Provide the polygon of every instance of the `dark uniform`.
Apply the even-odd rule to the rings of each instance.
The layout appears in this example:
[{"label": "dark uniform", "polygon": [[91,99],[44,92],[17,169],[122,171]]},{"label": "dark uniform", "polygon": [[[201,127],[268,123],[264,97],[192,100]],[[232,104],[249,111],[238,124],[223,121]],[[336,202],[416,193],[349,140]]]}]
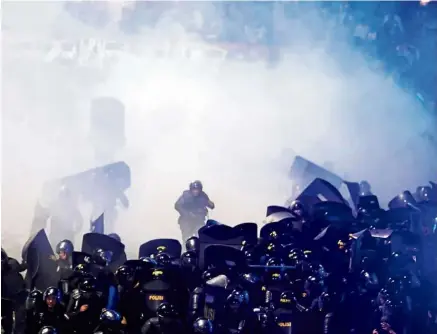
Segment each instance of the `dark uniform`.
[{"label": "dark uniform", "polygon": [[180,216],[178,220],[181,229],[183,242],[184,241],[196,234],[199,228],[203,226],[208,213],[208,209],[214,209],[215,205],[209,198],[207,194],[203,191],[203,187],[201,181],[195,181],[190,184],[189,190],[184,191],[175,204],[175,209],[179,212]]},{"label": "dark uniform", "polygon": [[[25,325],[25,303],[27,296],[24,280],[20,273],[26,269],[26,264],[21,264],[15,259],[9,257],[2,247],[1,258],[1,306],[2,320],[1,322],[3,331],[7,334],[12,332],[19,333],[23,333]],[[15,311],[15,322],[13,315]]]},{"label": "dark uniform", "polygon": [[46,289],[43,295],[43,303],[41,311],[37,317],[37,326],[41,329],[45,326],[49,326],[54,328],[61,332],[65,331],[67,327],[67,321],[64,315],[65,311],[64,307],[61,303],[61,292],[58,288],[54,287],[50,287]]},{"label": "dark uniform", "polygon": [[141,334],[165,334],[182,333],[186,332],[183,324],[175,307],[171,304],[164,302],[158,308],[156,312],[156,317],[153,317],[147,320],[141,329]]}]

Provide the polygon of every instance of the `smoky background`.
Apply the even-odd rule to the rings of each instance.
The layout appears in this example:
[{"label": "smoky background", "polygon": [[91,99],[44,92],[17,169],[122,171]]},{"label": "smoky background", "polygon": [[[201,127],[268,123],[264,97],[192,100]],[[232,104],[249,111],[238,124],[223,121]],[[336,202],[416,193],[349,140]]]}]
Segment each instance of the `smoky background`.
[{"label": "smoky background", "polygon": [[[280,3],[265,3],[248,13],[240,10],[237,3],[207,2],[149,2],[147,10],[135,2],[91,2],[99,9],[96,14],[88,7],[79,10],[75,2],[20,2],[4,1],[2,8],[2,246],[14,255],[18,254],[29,233],[35,206],[41,196],[41,188],[45,181],[73,174],[111,161],[97,161],[90,140],[90,105],[93,97],[112,96],[124,102],[126,145],[116,153],[115,160],[123,160],[131,167],[132,185],[127,192],[130,202],[129,210],[120,209],[115,229],[133,255],[141,243],[152,238],[167,237],[181,238],[173,203],[193,179],[200,179],[217,208],[210,214],[212,218],[231,225],[247,221],[262,222],[267,204],[284,204],[291,189],[288,170],[296,153],[321,165],[328,163],[339,176],[355,181],[367,179],[383,204],[401,190],[415,188],[435,178],[437,167],[436,149],[423,133],[435,133],[436,119],[415,98],[379,69],[377,62],[366,57],[349,42],[345,31],[342,27],[330,28],[337,18],[323,10],[320,3],[309,3],[291,10]],[[267,59],[252,61],[228,56],[229,50],[213,40],[218,31],[225,31],[229,40],[237,40],[240,34],[248,35],[247,44],[255,46],[260,35],[270,34]],[[85,232],[92,217],[86,204],[82,209]],[[99,44],[97,56],[89,56],[89,43]],[[71,60],[60,56],[54,45],[62,45],[63,53],[71,52]],[[241,27],[246,15],[253,16],[253,27]],[[127,19],[123,15],[136,6],[136,14]],[[134,27],[132,22],[147,22]]]}]

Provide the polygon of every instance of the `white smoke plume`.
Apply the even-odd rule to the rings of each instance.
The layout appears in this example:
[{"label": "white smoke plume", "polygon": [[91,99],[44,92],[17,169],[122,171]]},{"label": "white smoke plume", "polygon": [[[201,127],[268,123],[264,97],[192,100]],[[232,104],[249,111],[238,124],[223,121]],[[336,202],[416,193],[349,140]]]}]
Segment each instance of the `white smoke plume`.
[{"label": "white smoke plume", "polygon": [[[211,46],[195,34],[186,32],[179,21],[189,19],[198,24],[223,18],[206,3],[202,4],[204,16],[195,15],[182,1],[178,7],[187,7],[183,17],[176,18],[170,13],[159,18],[149,14],[159,24],[136,35],[124,34],[115,23],[102,28],[90,28],[65,12],[63,2],[2,2],[3,30],[2,107],[3,113],[2,246],[17,256],[28,235],[35,205],[45,181],[85,170],[97,166],[89,140],[89,108],[91,99],[100,96],[115,96],[126,105],[126,147],[117,156],[131,167],[132,187],[127,191],[132,207],[120,211],[116,229],[133,255],[141,242],[158,237],[180,237],[173,204],[192,179],[201,179],[216,208],[210,217],[231,225],[245,221],[262,222],[267,204],[284,204],[290,188],[287,173],[295,153],[319,164],[332,161],[336,173],[356,181],[368,179],[384,202],[403,189],[413,189],[435,177],[437,159],[434,147],[420,135],[435,122],[415,100],[379,71],[371,68],[367,60],[347,45],[341,32],[318,39],[313,34],[325,30],[326,22],[311,11],[290,30],[293,47],[281,50],[281,62],[273,67],[261,62],[221,59],[223,49]],[[117,54],[118,61],[109,66],[73,66],[51,61],[47,46],[55,40],[77,41],[86,38],[118,42],[135,50]],[[111,13],[114,23],[121,16],[120,2],[112,3]],[[231,29],[234,22],[225,20],[221,23]]]}]

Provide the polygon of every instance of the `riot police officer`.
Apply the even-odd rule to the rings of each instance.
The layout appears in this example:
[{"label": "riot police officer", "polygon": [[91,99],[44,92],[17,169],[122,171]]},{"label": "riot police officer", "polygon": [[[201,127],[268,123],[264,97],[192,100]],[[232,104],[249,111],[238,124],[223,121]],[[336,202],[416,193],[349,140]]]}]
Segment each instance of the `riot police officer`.
[{"label": "riot police officer", "polygon": [[100,296],[97,287],[97,280],[93,277],[85,277],[79,284],[77,289],[73,290],[66,312],[66,316],[69,320],[72,331],[78,333],[87,332],[96,327],[97,323],[98,317],[105,305],[105,301]]},{"label": "riot police officer", "polygon": [[61,279],[66,279],[71,274],[72,264],[72,254],[74,250],[74,245],[70,240],[66,239],[58,243],[56,247],[56,254],[58,255],[51,258],[56,261],[58,265],[57,271],[61,273]]},{"label": "riot police officer", "polygon": [[54,287],[50,287],[45,290],[43,297],[43,303],[42,312],[39,314],[37,322],[39,327],[41,328],[45,326],[51,326],[60,331],[66,330],[66,319],[64,316],[65,310],[61,303],[61,292],[58,288]]},{"label": "riot police officer", "polygon": [[49,240],[52,245],[63,239],[74,240],[76,233],[82,230],[83,218],[78,207],[78,197],[66,186],[64,185],[60,187],[56,200],[50,204],[50,223],[51,227],[50,231]]},{"label": "riot police officer", "polygon": [[180,215],[178,222],[181,229],[183,242],[192,236],[196,234],[199,228],[203,226],[208,213],[208,209],[214,209],[215,205],[209,198],[207,194],[203,190],[203,186],[200,181],[196,180],[189,185],[189,190],[184,191],[175,204],[175,208]]},{"label": "riot police officer", "polygon": [[157,309],[156,313],[156,317],[150,318],[144,325],[141,330],[141,334],[168,334],[179,333],[184,332],[185,328],[174,305],[164,302]]},{"label": "riot police officer", "polygon": [[[20,273],[28,268],[25,263],[21,264],[15,259],[9,257],[3,247],[1,250],[1,298],[2,327],[5,333],[11,333],[14,326],[15,328],[15,333],[21,333],[24,331],[25,323],[25,302],[27,295],[24,280]],[[14,325],[13,313],[15,312],[15,326]]]}]

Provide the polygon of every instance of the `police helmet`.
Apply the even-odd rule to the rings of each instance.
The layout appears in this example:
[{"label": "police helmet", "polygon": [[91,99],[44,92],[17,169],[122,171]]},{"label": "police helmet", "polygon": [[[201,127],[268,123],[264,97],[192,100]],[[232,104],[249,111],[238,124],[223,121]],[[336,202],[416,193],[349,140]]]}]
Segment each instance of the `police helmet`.
[{"label": "police helmet", "polygon": [[253,273],[246,273],[242,275],[241,276],[241,283],[251,285],[256,284],[261,282],[261,278],[257,275]]},{"label": "police helmet", "polygon": [[160,304],[156,311],[157,316],[161,319],[166,318],[174,318],[178,317],[178,313],[174,305],[166,302]]},{"label": "police helmet", "polygon": [[303,203],[298,200],[296,200],[290,203],[292,204],[289,205],[289,209],[295,216],[299,218],[303,217],[306,213],[307,212],[306,208]]},{"label": "police helmet", "polygon": [[109,235],[108,233],[108,236],[118,241],[119,242],[121,242],[121,238],[118,234],[114,233],[110,233]]},{"label": "police helmet", "polygon": [[158,253],[155,258],[158,265],[163,266],[167,266],[171,264],[171,257],[166,253]]},{"label": "police helmet", "polygon": [[116,270],[115,275],[117,282],[120,286],[127,287],[128,287],[133,284],[135,273],[135,269],[130,266],[126,265],[122,265]]},{"label": "police helmet", "polygon": [[364,195],[370,195],[371,193],[371,186],[369,182],[365,180],[361,180],[359,184],[360,189],[360,193]]},{"label": "police helmet", "polygon": [[212,322],[208,319],[201,317],[200,317],[196,319],[193,324],[193,333],[196,334],[212,334],[213,332],[213,326]]},{"label": "police helmet", "polygon": [[198,190],[202,191],[203,190],[203,186],[201,182],[202,181],[197,180],[190,183],[189,188],[191,190]]},{"label": "police helmet", "polygon": [[277,252],[277,245],[273,242],[271,242],[265,245],[265,255],[271,255]]},{"label": "police helmet", "polygon": [[306,258],[306,257],[304,253],[301,249],[292,249],[288,255],[288,261],[291,266],[297,266],[301,264]]},{"label": "police helmet", "polygon": [[87,277],[83,279],[78,285],[79,290],[85,292],[91,292],[95,291],[97,284],[96,278],[94,277]]},{"label": "police helmet", "polygon": [[252,264],[254,261],[254,248],[249,248],[244,251],[244,256],[246,260],[246,261],[248,264]]},{"label": "police helmet", "polygon": [[200,246],[199,243],[199,238],[194,236],[186,240],[185,246],[187,251],[195,251],[195,252],[199,251]]},{"label": "police helmet", "polygon": [[206,227],[217,226],[215,225],[219,225],[221,224],[217,221],[212,219],[208,219],[205,224]]},{"label": "police helmet", "polygon": [[58,288],[54,287],[49,287],[44,291],[43,295],[43,299],[45,302],[47,298],[50,297],[55,297],[56,301],[59,302],[61,301],[61,292]]},{"label": "police helmet", "polygon": [[57,329],[51,326],[46,326],[42,327],[38,333],[39,334],[58,334],[58,333]]},{"label": "police helmet", "polygon": [[36,289],[33,289],[29,294],[26,300],[25,306],[26,308],[26,310],[32,310],[39,305],[41,305],[43,300],[43,296],[42,292]]},{"label": "police helmet", "polygon": [[193,251],[186,251],[188,252],[184,252],[181,256],[181,265],[187,267],[192,267],[197,265],[198,257],[197,258],[197,253]]},{"label": "police helmet", "polygon": [[90,270],[90,265],[88,264],[78,264],[74,269],[74,271],[80,273],[85,274],[89,272]]},{"label": "police helmet", "polygon": [[98,264],[102,264],[107,265],[112,261],[112,255],[113,255],[111,251],[109,251],[102,249],[98,249],[94,252],[93,256],[93,260]]},{"label": "police helmet", "polygon": [[277,266],[284,266],[284,263],[281,258],[275,257],[273,257],[269,259],[266,264],[268,267]]},{"label": "police helmet", "polygon": [[309,276],[305,281],[304,285],[304,289],[308,292],[313,292],[316,290],[320,290],[322,283],[317,277],[313,276]]},{"label": "police helmet", "polygon": [[120,323],[122,319],[121,315],[117,312],[113,310],[111,310],[105,309],[100,315],[100,319],[99,317],[100,322],[106,325],[108,325],[116,323]]},{"label": "police helmet", "polygon": [[66,239],[59,242],[56,247],[56,253],[59,254],[60,254],[61,251],[66,253],[66,254],[70,255],[72,254],[74,250],[74,246],[72,242],[70,240]]},{"label": "police helmet", "polygon": [[227,298],[226,304],[230,309],[235,311],[239,309],[244,305],[247,305],[249,302],[249,295],[247,291],[243,290],[236,289],[231,292],[231,293]]},{"label": "police helmet", "polygon": [[210,280],[219,275],[220,274],[216,271],[218,270],[211,269],[207,269],[209,270],[205,270],[202,275],[202,281],[205,282],[206,282]]}]

